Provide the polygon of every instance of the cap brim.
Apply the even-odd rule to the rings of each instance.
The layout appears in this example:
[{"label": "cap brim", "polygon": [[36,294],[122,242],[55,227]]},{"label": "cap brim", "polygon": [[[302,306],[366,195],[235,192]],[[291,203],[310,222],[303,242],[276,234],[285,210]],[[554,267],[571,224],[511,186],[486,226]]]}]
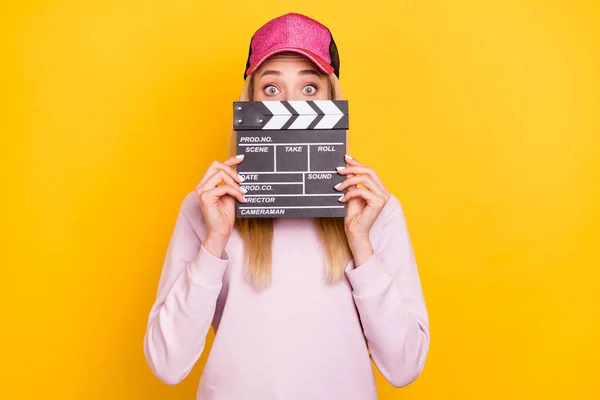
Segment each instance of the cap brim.
[{"label": "cap brim", "polygon": [[323,72],[328,75],[332,74],[334,72],[334,68],[328,63],[323,59],[312,52],[308,50],[300,48],[284,47],[286,48],[281,48],[272,50],[266,54],[254,63],[246,70],[246,74],[249,75],[253,74],[268,58],[276,54],[287,52],[292,52],[297,53],[303,55],[308,58]]}]

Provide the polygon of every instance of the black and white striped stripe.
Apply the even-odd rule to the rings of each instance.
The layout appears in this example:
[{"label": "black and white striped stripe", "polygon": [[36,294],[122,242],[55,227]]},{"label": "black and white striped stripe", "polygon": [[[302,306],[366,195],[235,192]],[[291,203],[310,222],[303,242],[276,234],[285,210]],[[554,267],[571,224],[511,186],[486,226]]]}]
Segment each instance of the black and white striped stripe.
[{"label": "black and white striped stripe", "polygon": [[348,101],[315,100],[311,101],[303,101],[271,101],[249,102],[234,102],[234,129],[239,130],[281,130],[348,129]]}]

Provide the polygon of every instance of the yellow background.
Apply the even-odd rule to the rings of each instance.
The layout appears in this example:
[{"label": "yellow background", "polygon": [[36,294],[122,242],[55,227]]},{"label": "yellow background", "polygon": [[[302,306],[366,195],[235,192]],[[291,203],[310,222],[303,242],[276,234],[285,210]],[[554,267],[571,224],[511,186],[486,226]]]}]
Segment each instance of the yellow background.
[{"label": "yellow background", "polygon": [[310,15],[330,26],[341,53],[341,81],[350,105],[353,155],[375,169],[404,206],[418,261],[431,321],[431,351],[421,378],[405,389],[394,389],[377,375],[381,399],[599,399],[600,273],[600,7],[596,1],[471,1],[413,0],[381,2],[347,1],[185,1],[3,1],[0,16],[0,92],[2,244],[0,358],[0,399],[193,399],[203,363],[180,385],[168,387],[152,375],[144,359],[142,343],[164,256],[179,205],[212,160],[225,158],[233,101],[239,95],[250,35],[265,21],[290,10]]}]

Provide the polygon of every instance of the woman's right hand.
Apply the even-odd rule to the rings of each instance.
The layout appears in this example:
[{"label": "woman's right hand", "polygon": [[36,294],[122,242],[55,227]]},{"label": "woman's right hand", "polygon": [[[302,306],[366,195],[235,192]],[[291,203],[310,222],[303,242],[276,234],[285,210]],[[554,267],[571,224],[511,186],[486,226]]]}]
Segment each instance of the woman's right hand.
[{"label": "woman's right hand", "polygon": [[223,248],[232,232],[235,220],[235,201],[236,199],[243,203],[245,200],[243,196],[247,191],[238,184],[244,181],[232,167],[243,161],[243,156],[234,156],[223,162],[214,161],[207,170],[196,188],[196,193],[200,201],[201,208],[208,231],[205,243],[209,242],[214,245],[214,253],[221,253]]}]

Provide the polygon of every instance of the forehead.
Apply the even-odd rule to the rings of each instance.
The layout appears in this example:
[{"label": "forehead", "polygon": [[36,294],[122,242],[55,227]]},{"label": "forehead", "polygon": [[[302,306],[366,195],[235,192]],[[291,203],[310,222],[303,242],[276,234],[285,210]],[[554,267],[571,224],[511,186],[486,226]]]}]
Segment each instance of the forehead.
[{"label": "forehead", "polygon": [[313,62],[306,57],[300,54],[292,53],[285,53],[283,54],[278,54],[274,55],[269,58],[258,68],[256,72],[262,71],[266,69],[276,69],[280,68],[285,69],[313,69],[319,71],[317,67],[313,63]]}]

